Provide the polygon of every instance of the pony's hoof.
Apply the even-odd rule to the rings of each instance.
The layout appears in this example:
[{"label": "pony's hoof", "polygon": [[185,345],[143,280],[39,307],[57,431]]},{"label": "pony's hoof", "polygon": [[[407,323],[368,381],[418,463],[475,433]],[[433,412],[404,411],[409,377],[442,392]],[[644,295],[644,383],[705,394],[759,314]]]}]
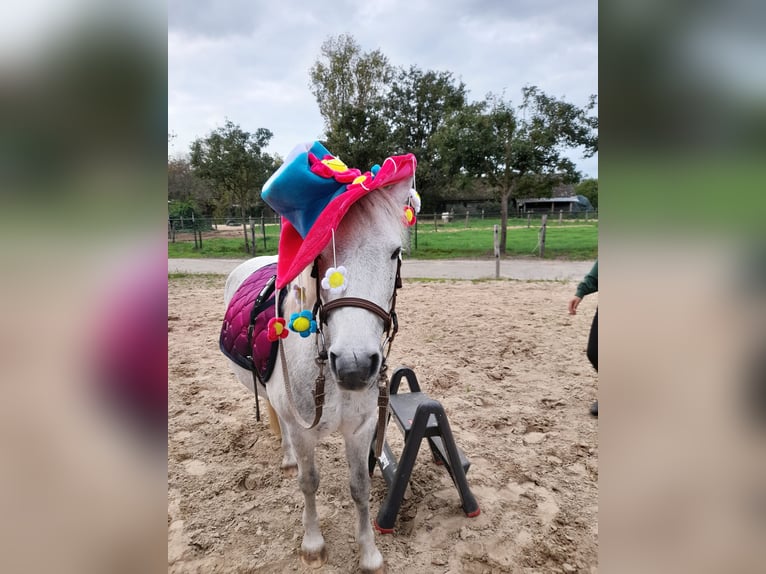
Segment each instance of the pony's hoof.
[{"label": "pony's hoof", "polygon": [[314,569],[322,567],[327,562],[327,551],[325,546],[319,552],[307,552],[301,549],[300,552],[300,558],[302,563],[307,566]]},{"label": "pony's hoof", "polygon": [[289,478],[296,477],[298,473],[298,469],[297,465],[288,465],[286,466],[281,466],[281,469],[284,476]]},{"label": "pony's hoof", "polygon": [[379,568],[373,570],[371,569],[363,569],[361,570],[362,574],[387,574],[387,569],[385,561]]}]

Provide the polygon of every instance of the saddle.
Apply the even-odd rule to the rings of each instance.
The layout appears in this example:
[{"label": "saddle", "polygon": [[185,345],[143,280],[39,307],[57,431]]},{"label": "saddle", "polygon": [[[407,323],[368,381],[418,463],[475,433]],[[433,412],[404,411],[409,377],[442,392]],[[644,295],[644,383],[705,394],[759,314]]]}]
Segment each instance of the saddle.
[{"label": "saddle", "polygon": [[[275,297],[276,263],[260,268],[251,274],[239,287],[230,301],[224,317],[219,340],[219,344],[221,352],[238,365],[252,372],[263,387],[269,379],[275,366],[279,342],[270,342],[267,337],[268,322],[275,316]],[[287,289],[282,289],[279,295],[280,313]]]}]

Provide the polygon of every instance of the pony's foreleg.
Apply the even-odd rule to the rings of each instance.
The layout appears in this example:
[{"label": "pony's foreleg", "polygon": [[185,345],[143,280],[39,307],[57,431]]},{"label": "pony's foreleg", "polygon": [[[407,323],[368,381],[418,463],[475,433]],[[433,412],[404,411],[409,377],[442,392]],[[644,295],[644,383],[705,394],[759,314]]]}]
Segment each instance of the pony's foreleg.
[{"label": "pony's foreleg", "polygon": [[346,453],[350,471],[350,491],[356,507],[358,520],[356,536],[360,551],[360,566],[363,573],[368,574],[381,574],[385,572],[385,565],[381,554],[376,546],[369,513],[370,481],[368,462],[369,449],[374,428],[359,430],[355,433],[345,437]]},{"label": "pony's foreleg", "polygon": [[320,530],[316,505],[316,494],[319,484],[319,474],[315,465],[314,452],[316,441],[309,433],[303,433],[292,442],[297,455],[298,465],[298,479],[301,490],[304,496],[304,504],[303,517],[304,534],[300,551],[301,561],[308,566],[314,568],[319,568],[326,562],[327,556],[324,539]]},{"label": "pony's foreleg", "polygon": [[298,466],[289,425],[282,425],[281,444],[283,456],[280,466],[281,469],[286,476],[293,477],[297,475],[298,471]]},{"label": "pony's foreleg", "polygon": [[[281,445],[283,456],[280,467],[285,475],[292,477],[297,475],[297,463],[289,430],[289,425],[282,424],[281,420],[273,406],[274,402],[279,400],[279,395],[269,395],[267,401],[269,424],[272,434],[281,440]],[[270,388],[274,388],[273,382]],[[276,402],[277,406],[281,403]]]},{"label": "pony's foreleg", "polygon": [[269,426],[273,434],[277,439],[281,441],[282,437],[282,433],[278,417],[275,411],[270,402],[267,401],[268,414],[269,422]]}]

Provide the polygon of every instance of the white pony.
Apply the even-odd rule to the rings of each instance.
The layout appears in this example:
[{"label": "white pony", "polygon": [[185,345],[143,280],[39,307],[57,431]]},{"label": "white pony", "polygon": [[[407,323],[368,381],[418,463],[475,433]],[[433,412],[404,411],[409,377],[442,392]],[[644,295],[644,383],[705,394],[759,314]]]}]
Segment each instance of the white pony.
[{"label": "white pony", "polygon": [[[282,468],[287,472],[297,467],[298,480],[305,499],[303,515],[304,534],[300,549],[301,560],[313,568],[325,563],[327,555],[318,520],[315,495],[319,485],[319,474],[315,466],[314,451],[319,439],[337,430],[343,435],[350,472],[350,489],[357,511],[356,537],[360,550],[360,566],[363,572],[385,572],[384,560],[376,546],[369,511],[370,484],[368,458],[378,416],[378,375],[385,361],[386,325],[381,312],[344,302],[351,298],[370,302],[387,313],[393,308],[404,233],[403,209],[410,195],[411,178],[366,194],[351,206],[336,230],[334,244],[328,244],[317,259],[319,278],[323,278],[328,267],[344,265],[348,282],[345,293],[332,293],[322,289],[320,295],[323,306],[339,299],[338,304],[323,316],[327,320],[320,334],[304,338],[293,333],[281,342],[283,351],[266,386],[268,400],[278,416],[281,428],[283,453]],[[320,422],[311,429],[298,418],[311,422],[315,412],[313,393],[320,368],[316,359],[323,340],[327,353],[325,395]],[[238,286],[256,269],[276,259],[260,257],[245,262],[233,271],[226,282],[225,299],[227,306]],[[310,265],[288,286],[289,294],[303,288],[307,310],[312,309],[317,299],[317,282]],[[285,301],[284,318],[302,310],[299,299],[288,294]],[[242,383],[252,390],[253,378],[251,373],[232,362],[232,367]]]}]

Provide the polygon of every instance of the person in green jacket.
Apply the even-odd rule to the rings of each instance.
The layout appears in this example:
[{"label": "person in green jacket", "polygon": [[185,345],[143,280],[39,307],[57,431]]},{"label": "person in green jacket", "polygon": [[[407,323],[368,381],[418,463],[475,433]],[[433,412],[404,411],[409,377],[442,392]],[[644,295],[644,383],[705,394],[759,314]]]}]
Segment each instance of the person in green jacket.
[{"label": "person in green jacket", "polygon": [[[594,293],[598,291],[598,261],[597,259],[592,268],[589,272],[578,285],[575,296],[569,301],[569,314],[574,316],[581,301],[586,295]],[[590,330],[586,354],[597,373],[598,371],[598,310],[597,308]],[[591,406],[590,413],[595,416],[598,417],[598,399]]]}]

